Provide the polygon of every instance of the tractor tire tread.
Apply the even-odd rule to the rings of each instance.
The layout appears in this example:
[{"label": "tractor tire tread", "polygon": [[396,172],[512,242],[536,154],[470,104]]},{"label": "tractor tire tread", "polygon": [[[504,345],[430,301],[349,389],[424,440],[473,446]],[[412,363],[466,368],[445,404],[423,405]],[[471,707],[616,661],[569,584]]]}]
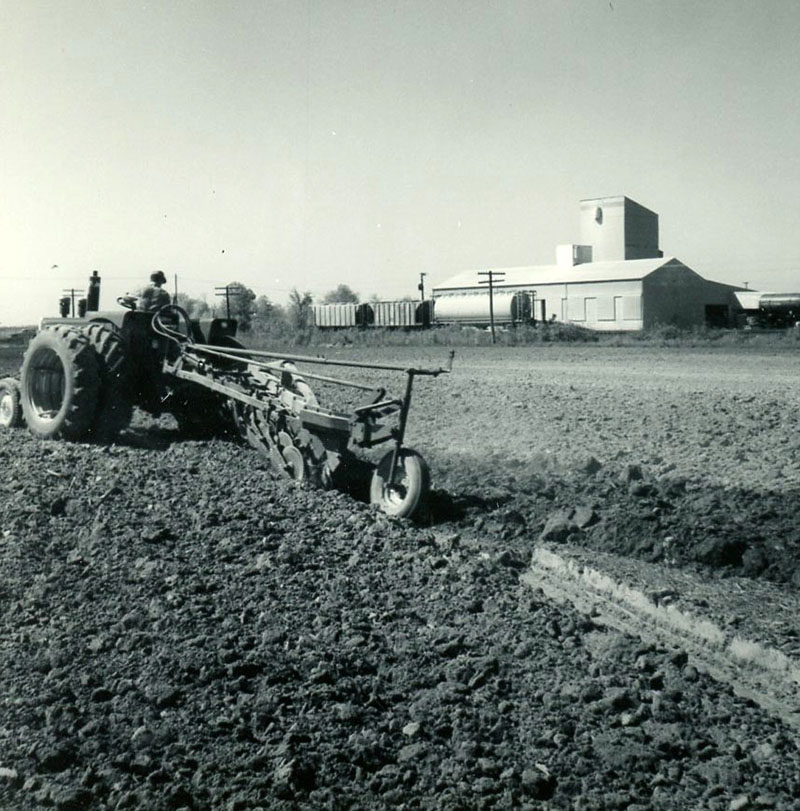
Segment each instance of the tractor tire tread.
[{"label": "tractor tire tread", "polygon": [[[36,436],[43,439],[55,439],[78,440],[84,439],[90,431],[94,421],[100,384],[100,378],[94,350],[86,337],[80,330],[68,325],[56,325],[42,330],[31,340],[23,358],[21,376],[21,399],[24,417],[30,431]],[[38,414],[31,398],[32,387],[42,385],[41,381],[30,379],[38,373],[32,366],[34,358],[43,349],[48,349],[58,354],[61,360],[65,377],[69,378],[65,400],[55,418],[45,420]],[[54,380],[46,394],[53,396]]]},{"label": "tractor tire tread", "polygon": [[96,415],[90,438],[102,443],[112,442],[130,423],[132,417],[133,409],[129,392],[128,365],[120,333],[113,325],[99,322],[87,324],[82,330],[92,346],[96,354],[100,379],[100,390]]},{"label": "tractor tire tread", "polygon": [[11,377],[0,379],[0,399],[7,395],[9,398],[7,405],[9,410],[0,412],[0,427],[11,429],[19,427],[24,424],[24,418],[22,413],[21,400],[19,381]]}]

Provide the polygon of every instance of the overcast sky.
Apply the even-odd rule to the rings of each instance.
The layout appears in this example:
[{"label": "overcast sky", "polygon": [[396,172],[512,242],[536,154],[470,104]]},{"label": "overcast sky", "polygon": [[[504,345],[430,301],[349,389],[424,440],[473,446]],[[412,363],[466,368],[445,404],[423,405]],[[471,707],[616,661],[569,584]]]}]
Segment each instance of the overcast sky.
[{"label": "overcast sky", "polygon": [[800,244],[797,225],[800,182],[800,4],[794,0],[483,0],[371,0],[149,2],[0,0],[0,324],[32,323],[56,310],[61,288],[82,287],[93,268],[103,275],[103,307],[160,268],[186,292],[213,296],[213,287],[236,279],[282,304],[293,287],[319,295],[344,282],[365,297],[415,294],[420,271],[434,284],[463,269],[553,263],[557,243],[578,242],[579,199],[623,193],[660,214],[661,248],[709,278],[766,290],[800,290]]}]

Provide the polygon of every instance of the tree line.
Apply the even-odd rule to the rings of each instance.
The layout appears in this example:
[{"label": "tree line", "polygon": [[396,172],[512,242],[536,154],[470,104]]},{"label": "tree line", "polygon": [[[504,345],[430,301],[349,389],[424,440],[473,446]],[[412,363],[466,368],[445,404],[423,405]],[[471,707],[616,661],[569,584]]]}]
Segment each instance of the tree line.
[{"label": "tree line", "polygon": [[[312,328],[311,306],[314,302],[311,292],[300,292],[296,287],[290,292],[288,304],[284,306],[271,301],[265,294],[257,296],[252,289],[241,283],[233,281],[227,285],[227,296],[221,296],[218,302],[212,307],[205,298],[195,298],[185,293],[178,293],[177,304],[187,311],[191,318],[196,319],[213,316],[224,317],[230,316],[238,321],[238,329],[243,332],[255,332],[260,334],[285,333],[289,330],[295,333],[301,333]],[[347,285],[341,284],[321,297],[322,304],[343,303],[359,303],[359,296]]]}]

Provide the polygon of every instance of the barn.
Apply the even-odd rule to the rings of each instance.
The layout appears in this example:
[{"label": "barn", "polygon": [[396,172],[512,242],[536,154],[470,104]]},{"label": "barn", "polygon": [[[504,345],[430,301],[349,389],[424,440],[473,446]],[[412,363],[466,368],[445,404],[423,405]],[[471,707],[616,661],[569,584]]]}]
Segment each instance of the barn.
[{"label": "barn", "polygon": [[[636,331],[662,324],[681,326],[730,326],[740,307],[734,293],[743,289],[705,279],[674,256],[664,257],[658,245],[658,215],[627,197],[612,197],[581,200],[581,244],[557,246],[555,265],[497,268],[492,271],[492,301],[496,323],[520,322],[530,312],[536,320],[569,322],[598,331]],[[458,273],[433,288],[434,311],[436,322],[487,323],[489,319],[489,293],[486,270],[471,270]]]}]

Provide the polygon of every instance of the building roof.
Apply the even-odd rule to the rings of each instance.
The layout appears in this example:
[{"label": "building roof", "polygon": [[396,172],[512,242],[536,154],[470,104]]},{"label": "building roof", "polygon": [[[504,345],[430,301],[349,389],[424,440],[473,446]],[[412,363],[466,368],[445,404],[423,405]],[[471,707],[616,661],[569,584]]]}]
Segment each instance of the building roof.
[{"label": "building roof", "polygon": [[586,208],[596,206],[614,206],[623,205],[627,202],[658,217],[657,212],[652,211],[651,209],[624,195],[613,195],[613,196],[586,198],[580,200],[580,204],[581,208]]},{"label": "building roof", "polygon": [[734,294],[740,307],[746,310],[755,310],[759,309],[762,292],[751,290],[741,290],[734,293]]},{"label": "building roof", "polygon": [[[502,268],[495,269],[506,274],[494,283],[497,288],[539,285],[607,281],[621,281],[640,280],[667,264],[691,270],[673,256],[643,259],[610,261],[587,263],[571,266],[549,265]],[[479,284],[479,280],[486,277],[478,277],[478,270],[468,270],[459,273],[433,287],[433,293],[461,289],[486,288],[486,284]]]}]

